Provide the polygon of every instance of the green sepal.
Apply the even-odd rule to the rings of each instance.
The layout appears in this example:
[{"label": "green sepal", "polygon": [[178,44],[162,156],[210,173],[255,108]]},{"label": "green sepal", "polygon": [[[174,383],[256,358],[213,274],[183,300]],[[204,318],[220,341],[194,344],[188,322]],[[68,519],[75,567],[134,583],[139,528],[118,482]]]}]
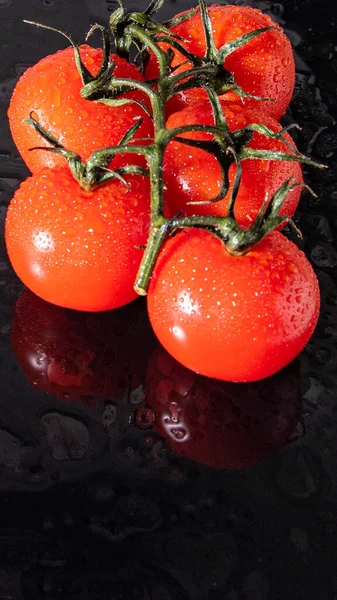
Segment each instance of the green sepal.
[{"label": "green sepal", "polygon": [[62,144],[49,132],[40,125],[38,121],[34,118],[33,117],[34,111],[30,111],[29,118],[25,120],[26,123],[35,129],[36,132],[38,133],[55,148],[64,148]]},{"label": "green sepal", "polygon": [[142,102],[137,100],[125,98],[104,98],[104,97],[97,100],[96,101],[96,102],[107,105],[108,106],[115,107],[119,107],[124,106],[128,104],[136,104],[141,107],[144,111],[150,118],[152,117],[151,112],[146,105]]},{"label": "green sepal", "polygon": [[134,125],[130,127],[130,128],[124,135],[121,139],[119,143],[120,146],[125,145],[129,143],[132,139],[137,131],[138,131],[142,124],[142,118],[139,118]]},{"label": "green sepal", "polygon": [[85,165],[82,161],[80,155],[74,152],[66,150],[63,146],[51,147],[39,146],[29,148],[29,151],[39,150],[60,155],[67,160],[68,165],[74,178],[78,181],[82,181],[85,175]]},{"label": "green sepal", "polygon": [[206,42],[206,50],[205,59],[207,62],[214,61],[218,63],[219,52],[216,47],[214,40],[212,23],[209,14],[205,0],[199,0],[200,12],[201,10],[202,24],[203,28]]},{"label": "green sepal", "polygon": [[200,6],[194,8],[187,11],[181,15],[169,20],[164,22],[164,25],[169,29],[170,29],[178,25],[179,25],[192,17],[200,11]]},{"label": "green sepal", "polygon": [[165,1],[166,0],[152,0],[148,7],[145,9],[144,14],[148,15],[152,15],[159,11],[163,5]]},{"label": "green sepal", "polygon": [[204,62],[204,59],[193,54],[186,49],[183,45],[179,43],[179,39],[173,38],[171,34],[169,35],[159,35],[155,37],[156,42],[170,44],[174,48],[181,54],[190,62],[197,66],[203,66]]},{"label": "green sepal", "polygon": [[253,123],[233,133],[233,137],[245,131],[250,131],[258,133],[263,135],[266,137],[281,141],[292,151],[299,156],[305,156],[299,152],[294,144],[291,144],[284,136],[284,134],[292,129],[300,129],[299,125],[293,124],[289,125],[277,132],[275,132],[268,127],[262,124]]},{"label": "green sepal", "polygon": [[83,85],[85,85],[94,79],[93,75],[90,72],[85,66],[81,59],[81,58],[78,46],[73,42],[72,38],[60,30],[53,27],[49,26],[43,24],[28,20],[23,20],[24,23],[32,25],[48,30],[53,31],[61,35],[67,39],[70,43],[74,50],[75,62]]},{"label": "green sepal", "polygon": [[221,95],[226,92],[230,91],[236,94],[243,99],[242,102],[244,104],[244,98],[255,100],[261,102],[275,102],[275,99],[267,97],[257,96],[245,91],[242,87],[238,86],[233,80],[233,84],[223,84],[223,93],[220,87],[219,90],[219,94]]},{"label": "green sepal", "polygon": [[130,23],[134,23],[141,26],[145,30],[148,35],[154,36],[159,34],[163,34],[169,36],[171,40],[171,38],[179,40],[183,40],[184,39],[172,32],[163,25],[155,21],[148,16],[144,13],[130,13],[127,18],[127,25],[130,25]]},{"label": "green sepal", "polygon": [[327,168],[327,165],[322,164],[300,154],[289,154],[285,152],[276,151],[261,150],[245,147],[240,151],[239,158],[241,160],[253,159],[260,160],[274,160],[292,162],[297,162],[308,165],[316,167],[322,169]]},{"label": "green sepal", "polygon": [[126,15],[126,11],[123,4],[121,0],[116,0],[118,5],[118,7],[111,15],[109,21],[109,26],[112,32],[114,33],[117,29],[119,24],[122,22]]},{"label": "green sepal", "polygon": [[231,236],[225,244],[228,251],[234,255],[241,256],[245,254],[271,232],[280,226],[288,223],[295,228],[297,234],[301,236],[301,234],[294,224],[290,216],[286,215],[278,215],[288,194],[297,187],[307,187],[300,183],[296,182],[293,178],[289,178],[277,189],[270,201],[267,195],[252,225],[246,229],[240,229]]},{"label": "green sepal", "polygon": [[241,163],[238,159],[237,153],[231,148],[228,149],[232,151],[234,160],[236,164],[236,171],[232,189],[228,204],[227,211],[228,217],[234,219],[234,211],[236,199],[239,193],[242,176],[242,168]]},{"label": "green sepal", "polygon": [[99,29],[101,31],[102,37],[103,55],[103,59],[102,64],[98,73],[95,77],[95,80],[99,80],[102,76],[103,77],[106,71],[109,70],[110,64],[111,43],[110,39],[109,34],[105,27],[99,24],[94,24],[90,29],[86,36],[86,42],[95,30]]},{"label": "green sepal", "polygon": [[83,86],[80,91],[81,97],[88,100],[95,100],[103,94],[107,93],[109,89],[109,84],[115,68],[115,62],[108,62],[107,68],[103,71],[101,69],[101,74],[94,78]]},{"label": "green sepal", "polygon": [[301,187],[303,185],[295,181],[291,177],[283,183],[274,194],[271,200],[268,204],[266,209],[264,213],[264,220],[267,220],[278,215],[280,209],[281,209],[287,195],[290,192],[297,187]]},{"label": "green sepal", "polygon": [[105,183],[116,179],[122,183],[129,191],[131,188],[130,183],[126,180],[124,176],[129,175],[134,175],[149,176],[149,172],[148,170],[137,165],[127,165],[124,167],[119,168],[115,170],[109,168],[102,165],[98,165],[91,170],[87,169],[86,173],[87,183],[90,190],[98,187]]},{"label": "green sepal", "polygon": [[219,56],[223,63],[227,57],[233,52],[239,48],[245,45],[253,39],[258,36],[268,31],[274,29],[278,29],[274,26],[270,26],[261,28],[247,33],[225,44],[218,50]]}]

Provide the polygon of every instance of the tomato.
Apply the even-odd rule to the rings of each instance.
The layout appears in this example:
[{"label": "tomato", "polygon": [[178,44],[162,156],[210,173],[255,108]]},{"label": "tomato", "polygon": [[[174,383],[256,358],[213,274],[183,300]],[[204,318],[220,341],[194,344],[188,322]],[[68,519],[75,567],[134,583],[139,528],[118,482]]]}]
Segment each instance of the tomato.
[{"label": "tomato", "polygon": [[133,284],[142,256],[142,251],[137,247],[146,244],[149,224],[149,184],[147,178],[140,176],[128,176],[130,190],[120,181],[114,180],[91,191],[84,191],[72,176],[68,167],[51,170],[45,169],[26,180],[16,192],[8,210],[5,232],[8,255],[14,269],[25,285],[40,297],[54,304],[83,311],[101,311],[118,307],[136,299]]},{"label": "tomato", "polygon": [[[285,112],[290,102],[293,93],[295,80],[295,68],[293,54],[290,42],[285,35],[281,27],[268,16],[259,10],[246,6],[221,6],[214,4],[208,10],[213,27],[214,42],[217,49],[247,33],[262,28],[272,26],[276,28],[261,34],[240,48],[232,52],[225,60],[224,65],[225,69],[234,74],[236,82],[244,91],[256,96],[273,99],[273,102],[262,102],[265,108],[274,118],[279,119]],[[172,32],[184,39],[182,43],[188,51],[199,56],[205,56],[206,46],[200,11],[194,15],[172,28]],[[199,102],[206,98],[204,90],[196,88],[176,94],[171,101],[168,108],[170,114],[185,107]],[[146,72],[146,78],[152,79],[158,76],[158,66],[155,58],[152,54]],[[174,57],[172,66],[176,67],[186,61],[185,57],[173,47]],[[244,98],[245,106],[260,106],[262,101]],[[174,71],[175,75],[190,68],[190,64],[185,64]],[[238,100],[238,96],[230,91],[226,97],[232,100]],[[169,44],[160,44],[165,49],[169,49]],[[185,14],[180,12],[174,19]]]},{"label": "tomato", "polygon": [[180,233],[167,241],[159,257],[150,283],[148,295],[148,308],[150,320],[158,339],[169,353],[185,366],[198,373],[217,379],[240,382],[254,381],[265,378],[280,370],[297,356],[308,341],[316,325],[320,304],[318,283],[312,268],[302,251],[279,232],[273,231],[243,257],[235,257],[229,254],[222,242],[206,231],[198,229]]},{"label": "tomato", "polygon": [[146,307],[141,300],[116,310],[99,313],[89,313],[73,311],[47,303],[26,289],[19,298],[14,309],[11,336],[11,344],[17,359],[30,384],[65,401],[77,401],[93,404],[100,400],[113,399],[122,400],[129,391],[131,399],[140,395],[145,383],[145,374],[149,356],[154,346],[154,338],[146,313]]},{"label": "tomato", "polygon": [[[197,214],[225,216],[237,166],[232,165],[229,172],[230,190],[226,196],[216,203],[203,205],[187,205],[188,202],[210,200],[216,197],[220,190],[221,172],[217,159],[203,150],[186,145],[173,140],[168,146],[165,154],[164,175],[167,188],[166,199],[168,210],[174,215],[181,209],[188,215]],[[247,227],[252,224],[267,194],[270,200],[276,190],[290,177],[299,183],[303,183],[301,163],[295,162],[250,159],[242,161],[242,178],[235,206],[235,215],[240,225]],[[222,109],[232,133],[252,123],[260,123],[278,133],[282,128],[273,118],[262,112],[222,100]],[[169,129],[197,123],[208,125],[215,125],[210,103],[206,102],[183,110],[171,116],[166,124]],[[292,152],[283,141],[270,138],[255,132],[248,146],[260,150]],[[293,215],[299,202],[301,190],[298,186],[288,194],[279,214]],[[191,139],[209,139],[211,134],[195,132],[182,136]],[[295,144],[286,132],[283,137],[290,143]]]},{"label": "tomato", "polygon": [[235,384],[207,378],[194,373],[177,362],[161,346],[153,353],[147,371],[147,391],[148,403],[154,410],[156,417],[156,430],[164,437],[175,452],[200,463],[223,469],[238,469],[253,465],[285,446],[290,440],[299,421],[301,409],[301,396],[299,370],[299,365],[296,361],[274,376],[258,383],[242,384]]},{"label": "tomato", "polygon": [[[25,121],[32,110],[35,119],[69,150],[78,153],[83,160],[87,160],[93,151],[112,145],[118,144],[123,136],[135,123],[135,119],[142,117],[143,121],[137,133],[137,137],[147,137],[152,135],[152,121],[142,108],[135,104],[130,104],[117,107],[111,107],[82,98],[80,94],[82,83],[75,64],[73,48],[70,47],[44,58],[24,73],[18,82],[12,96],[8,113],[10,126],[13,139],[19,151],[30,170],[34,173],[44,167],[53,168],[64,165],[64,160],[61,156],[40,150],[30,151],[30,148],[50,145]],[[83,45],[79,49],[84,64],[94,76],[99,72],[103,57],[102,50]],[[130,78],[140,81],[142,77],[135,65],[131,65],[125,60],[111,55],[116,64],[114,75],[118,77]],[[139,91],[127,92],[128,97],[147,102]],[[127,162],[126,156],[114,159],[113,164],[115,168]],[[132,155],[131,160],[135,161],[136,156]]]}]

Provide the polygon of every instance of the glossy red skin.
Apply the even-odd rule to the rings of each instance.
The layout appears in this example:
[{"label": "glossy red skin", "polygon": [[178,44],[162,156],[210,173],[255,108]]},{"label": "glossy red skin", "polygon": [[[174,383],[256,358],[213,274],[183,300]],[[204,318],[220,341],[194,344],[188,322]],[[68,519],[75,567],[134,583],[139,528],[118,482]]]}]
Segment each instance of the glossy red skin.
[{"label": "glossy red skin", "polygon": [[240,382],[256,381],[274,374],[293,360],[305,346],[314,330],[318,317],[320,301],[318,283],[312,268],[302,251],[279,232],[272,232],[244,257],[232,257],[219,240],[204,230],[190,230],[187,235],[183,231],[167,241],[159,257],[150,283],[148,295],[148,310],[151,323],[160,342],[174,358],[193,371],[217,379]]},{"label": "glossy red skin", "polygon": [[[231,187],[225,197],[216,203],[203,205],[187,205],[188,202],[210,200],[217,196],[220,189],[221,173],[217,159],[205,151],[173,141],[168,145],[165,156],[164,175],[167,188],[166,199],[169,212],[173,215],[177,214],[181,209],[188,215],[196,214],[226,216],[228,203],[235,176],[236,166],[230,168],[229,176]],[[301,163],[294,162],[262,160],[246,160],[242,163],[242,178],[235,206],[235,215],[240,225],[247,227],[252,224],[267,194],[270,200],[276,190],[290,177],[298,183],[303,184]],[[282,127],[270,116],[253,108],[244,108],[240,105],[222,100],[222,106],[230,131],[234,132],[253,123],[261,123],[277,133]],[[171,116],[166,124],[169,129],[195,123],[207,125],[215,125],[210,102],[205,102],[183,110]],[[257,149],[292,153],[285,143],[254,132],[254,136],[248,146]],[[279,214],[293,216],[301,194],[301,187],[297,187],[288,194]],[[192,139],[212,139],[209,133],[192,133],[183,136]],[[285,139],[294,146],[294,142],[286,132]]]},{"label": "glossy red skin", "polygon": [[136,302],[116,310],[100,313],[89,313],[73,311],[47,303],[26,289],[16,303],[13,315],[11,335],[11,344],[17,359],[30,384],[64,401],[80,401],[91,404],[107,398],[120,399],[129,391],[137,390],[145,381],[145,375],[148,358],[156,342],[152,333],[142,301]]},{"label": "glossy red skin", "polygon": [[156,415],[156,430],[165,437],[169,445],[176,452],[190,459],[209,466],[221,469],[238,469],[250,466],[271,455],[289,442],[300,418],[301,404],[299,365],[295,362],[279,373],[262,382],[251,384],[233,384],[203,377],[194,373],[180,364],[160,346],[152,355],[147,372],[147,398]]},{"label": "glossy red skin", "polygon": [[119,181],[114,180],[89,192],[83,190],[71,175],[68,167],[52,170],[46,169],[26,180],[16,192],[8,209],[5,232],[8,255],[14,269],[25,285],[40,297],[54,304],[78,310],[91,311],[109,310],[126,304],[137,297],[133,289],[134,280],[144,251],[136,247],[146,245],[149,223],[149,184],[147,178],[138,176],[129,176],[130,190]]},{"label": "glossy red skin", "polygon": [[[122,137],[135,122],[135,118],[142,118],[143,122],[137,134],[140,137],[152,136],[153,127],[151,120],[137,104],[131,104],[115,108],[84,99],[79,95],[83,85],[76,67],[72,48],[67,48],[44,58],[24,73],[15,87],[8,112],[10,126],[13,139],[22,157],[31,171],[35,173],[44,167],[53,168],[64,165],[64,157],[41,150],[29,151],[34,147],[50,145],[25,121],[32,110],[39,123],[59,140],[67,149],[77,153],[86,161],[93,151],[119,143]],[[83,45],[80,49],[81,57],[85,65],[93,75],[97,74],[101,65],[103,55],[102,50]],[[135,79],[141,81],[142,77],[135,65],[131,65],[125,60],[111,55],[116,64],[114,72],[115,76]],[[117,158],[112,163],[115,168],[130,161],[134,162],[145,161],[135,155],[129,155]],[[137,90],[126,94],[130,98],[147,101],[146,97]]]},{"label": "glossy red skin", "polygon": [[[273,99],[273,102],[262,102],[268,113],[278,120],[285,112],[290,102],[293,93],[295,80],[295,67],[292,49],[290,42],[283,32],[282,28],[267,15],[256,9],[246,6],[221,6],[214,4],[208,8],[212,24],[215,46],[219,49],[225,44],[236,39],[242,35],[260,28],[272,26],[276,28],[259,35],[244,46],[231,53],[224,62],[224,67],[233,74],[238,85],[242,87],[245,91],[256,96]],[[178,25],[172,27],[172,31],[184,39],[183,45],[191,52],[199,56],[204,56],[206,47],[200,12]],[[203,90],[194,88],[181,93],[173,97],[168,106],[168,110],[170,114],[205,99],[206,94]],[[145,76],[149,79],[155,78],[158,74],[158,68],[156,60],[152,54]],[[176,66],[186,61],[182,54],[173,48],[174,56],[172,66]],[[262,101],[244,98],[245,106],[259,106]],[[189,65],[185,65],[174,71],[174,75],[188,69]],[[230,91],[227,96],[232,100],[238,100],[238,96]],[[160,44],[165,49],[169,48],[168,44]],[[179,13],[177,17],[186,13]]]}]

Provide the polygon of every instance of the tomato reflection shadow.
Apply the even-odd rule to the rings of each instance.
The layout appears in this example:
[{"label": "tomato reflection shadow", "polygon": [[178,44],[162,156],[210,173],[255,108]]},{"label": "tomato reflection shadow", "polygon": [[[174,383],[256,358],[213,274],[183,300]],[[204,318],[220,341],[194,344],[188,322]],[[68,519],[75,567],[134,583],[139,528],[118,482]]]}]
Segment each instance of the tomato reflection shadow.
[{"label": "tomato reflection shadow", "polygon": [[52,305],[39,298],[26,289],[19,298],[14,309],[11,336],[11,344],[17,359],[30,384],[64,401],[78,400],[90,404],[104,398],[119,397],[129,389],[135,390],[144,384],[144,375],[149,356],[155,345],[155,339],[147,317],[146,304],[140,299],[122,308],[113,311],[98,313],[77,312]]},{"label": "tomato reflection shadow", "polygon": [[163,436],[174,451],[197,462],[221,469],[236,469],[248,467],[271,455],[294,439],[301,413],[301,400],[299,366],[297,360],[282,371],[267,379],[256,383],[242,384],[228,383],[200,376],[182,366],[161,347],[154,352],[149,364],[147,379],[148,402],[156,414],[156,429]]}]

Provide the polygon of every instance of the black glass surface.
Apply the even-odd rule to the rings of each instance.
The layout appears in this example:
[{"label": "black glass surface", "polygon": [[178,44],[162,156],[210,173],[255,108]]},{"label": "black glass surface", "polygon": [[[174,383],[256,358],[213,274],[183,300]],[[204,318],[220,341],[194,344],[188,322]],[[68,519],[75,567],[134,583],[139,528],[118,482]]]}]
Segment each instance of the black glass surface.
[{"label": "black glass surface", "polygon": [[[294,46],[297,69],[295,96],[283,123],[298,122],[302,129],[294,133],[299,149],[330,165],[326,172],[305,168],[306,182],[317,192],[317,199],[304,192],[295,219],[304,236],[300,242],[319,277],[322,300],[320,319],[313,338],[297,361],[267,381],[247,385],[227,384],[197,376],[178,364],[159,346],[148,323],[144,299],[117,311],[98,315],[78,313],[48,305],[25,289],[10,267],[2,238],[7,207],[16,187],[29,174],[11,141],[6,114],[11,93],[20,73],[43,56],[65,46],[64,40],[55,34],[23,24],[23,18],[50,24],[71,33],[78,43],[93,22],[105,23],[116,4],[113,0],[0,0],[0,178],[1,252],[0,263],[0,599],[15,600],[334,600],[337,596],[337,270],[336,226],[337,222],[337,40],[335,24],[337,10],[333,1],[248,2],[266,11],[284,26]],[[161,15],[167,17],[194,4],[190,0],[168,1]],[[127,7],[144,8],[147,3],[128,0]]]}]

